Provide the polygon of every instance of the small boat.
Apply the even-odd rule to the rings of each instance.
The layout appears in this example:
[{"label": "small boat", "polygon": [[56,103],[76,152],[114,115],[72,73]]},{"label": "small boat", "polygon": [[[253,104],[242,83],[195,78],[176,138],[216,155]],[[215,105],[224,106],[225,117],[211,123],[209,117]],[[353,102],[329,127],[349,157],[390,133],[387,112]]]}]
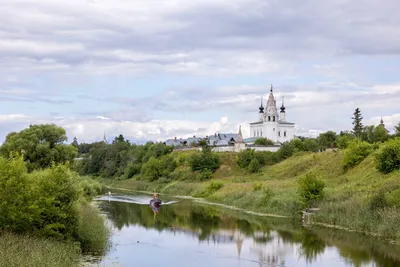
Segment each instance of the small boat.
[{"label": "small boat", "polygon": [[162,203],[162,201],[158,198],[154,198],[156,199],[151,199],[150,201],[150,205],[155,206],[156,206],[156,207],[161,205]]}]

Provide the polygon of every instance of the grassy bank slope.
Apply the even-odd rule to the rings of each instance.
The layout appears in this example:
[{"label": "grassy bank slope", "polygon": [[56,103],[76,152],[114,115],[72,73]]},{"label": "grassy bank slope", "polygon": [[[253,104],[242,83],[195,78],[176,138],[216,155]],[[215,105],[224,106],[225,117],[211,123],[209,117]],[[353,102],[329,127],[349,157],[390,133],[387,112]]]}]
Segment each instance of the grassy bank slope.
[{"label": "grassy bank slope", "polygon": [[[343,156],[341,151],[327,151],[320,153],[299,153],[279,163],[264,167],[259,173],[251,174],[235,166],[235,154],[229,153],[221,153],[221,167],[213,175],[211,181],[203,182],[193,182],[181,181],[150,183],[142,181],[130,180],[121,181],[111,184],[114,186],[128,189],[156,191],[163,193],[206,197],[206,199],[239,207],[259,212],[274,213],[291,216],[298,213],[297,179],[308,172],[313,172],[322,178],[325,182],[325,197],[318,205],[320,211],[313,216],[313,221],[346,227],[364,232],[376,233],[392,239],[400,240],[400,229],[396,226],[400,225],[400,171],[395,171],[387,175],[377,172],[373,154],[369,156],[357,166],[345,172],[340,164]],[[181,173],[190,172],[183,163],[176,171]],[[180,158],[184,155],[174,152],[173,157]]]}]

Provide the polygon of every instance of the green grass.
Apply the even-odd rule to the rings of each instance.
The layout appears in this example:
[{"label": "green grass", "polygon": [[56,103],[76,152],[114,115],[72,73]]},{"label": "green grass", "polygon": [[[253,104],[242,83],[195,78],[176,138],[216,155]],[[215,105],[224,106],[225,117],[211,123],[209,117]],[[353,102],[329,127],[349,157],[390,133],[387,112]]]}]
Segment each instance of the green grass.
[{"label": "green grass", "polygon": [[80,258],[79,249],[76,245],[55,241],[48,239],[40,238],[24,235],[17,235],[8,233],[0,234],[0,267],[70,267],[79,266],[79,262]]},{"label": "green grass", "polygon": [[[221,153],[221,167],[213,175],[211,181],[199,182],[174,181],[170,184],[146,183],[132,180],[122,181],[112,184],[117,187],[150,191],[157,190],[158,192],[176,195],[205,196],[209,200],[259,212],[291,216],[299,216],[299,198],[297,192],[298,186],[297,179],[306,173],[313,172],[325,181],[325,198],[316,204],[321,210],[313,216],[313,221],[329,225],[345,227],[366,233],[371,233],[400,242],[400,180],[400,171],[396,171],[389,174],[383,174],[377,171],[374,153],[370,155],[358,165],[346,171],[342,167],[343,152],[339,151],[327,151],[320,153],[299,153],[279,163],[262,168],[261,172],[252,174],[235,166],[235,153]],[[382,190],[389,206],[382,209],[370,210],[370,201]],[[209,186],[212,181],[222,184],[218,189],[210,191]],[[256,182],[258,190],[253,190]],[[180,152],[174,152],[177,157]]]},{"label": "green grass", "polygon": [[105,218],[100,214],[98,209],[92,204],[82,201],[79,212],[78,227],[78,238],[77,238],[80,243],[81,249],[83,253],[101,254],[108,248],[109,242],[109,238],[111,231],[105,224]]}]

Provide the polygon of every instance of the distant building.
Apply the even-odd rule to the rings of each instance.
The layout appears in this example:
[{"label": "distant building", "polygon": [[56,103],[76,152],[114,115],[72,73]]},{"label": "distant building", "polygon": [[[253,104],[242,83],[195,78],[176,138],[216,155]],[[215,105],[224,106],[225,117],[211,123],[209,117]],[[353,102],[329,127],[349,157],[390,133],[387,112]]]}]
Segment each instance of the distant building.
[{"label": "distant building", "polygon": [[267,138],[277,143],[282,143],[294,139],[295,127],[294,129],[295,124],[291,122],[286,122],[286,115],[284,102],[282,97],[282,105],[279,114],[278,113],[276,105],[276,99],[274,98],[272,84],[271,87],[269,97],[266,106],[266,113],[264,110],[263,100],[261,98],[261,104],[259,108],[258,121],[250,123],[250,133],[251,139],[245,140],[253,143],[255,139],[260,138]]}]

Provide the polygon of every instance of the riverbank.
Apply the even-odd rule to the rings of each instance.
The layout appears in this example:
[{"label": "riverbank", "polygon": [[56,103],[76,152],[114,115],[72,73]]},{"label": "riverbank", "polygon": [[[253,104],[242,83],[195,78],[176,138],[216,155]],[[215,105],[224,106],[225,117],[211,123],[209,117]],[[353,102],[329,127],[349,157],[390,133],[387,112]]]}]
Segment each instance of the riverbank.
[{"label": "riverbank", "polygon": [[[364,233],[377,235],[387,240],[400,241],[400,230],[398,226],[400,222],[400,171],[395,171],[389,174],[384,174],[377,172],[374,155],[370,155],[358,165],[348,171],[344,171],[341,164],[343,154],[340,150],[317,153],[299,153],[277,164],[263,167],[260,172],[252,174],[235,166],[235,153],[221,153],[221,166],[212,176],[211,181],[199,182],[162,180],[155,182],[147,182],[134,179],[115,181],[107,181],[105,185],[131,190],[154,191],[167,194],[201,197],[208,201],[224,204],[259,213],[273,214],[291,217],[298,217],[300,209],[297,191],[298,187],[297,181],[299,177],[311,172],[322,178],[325,183],[325,197],[315,205],[320,210],[312,215],[311,223],[317,223],[339,228],[340,227]],[[180,166],[175,172],[185,173],[188,169],[184,166]],[[176,159],[183,156],[177,151],[172,154]]]}]

